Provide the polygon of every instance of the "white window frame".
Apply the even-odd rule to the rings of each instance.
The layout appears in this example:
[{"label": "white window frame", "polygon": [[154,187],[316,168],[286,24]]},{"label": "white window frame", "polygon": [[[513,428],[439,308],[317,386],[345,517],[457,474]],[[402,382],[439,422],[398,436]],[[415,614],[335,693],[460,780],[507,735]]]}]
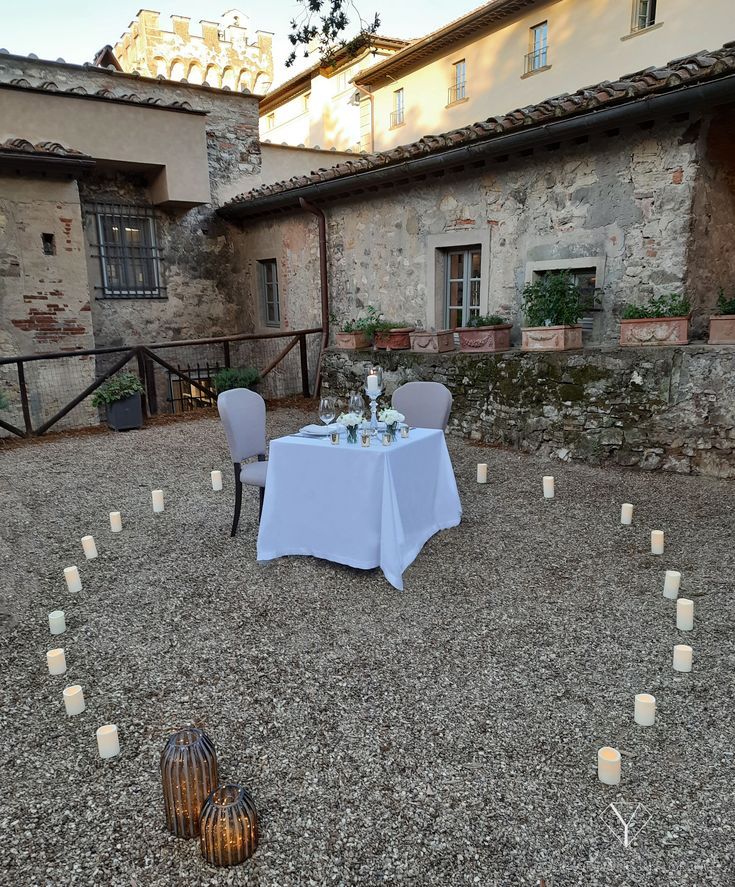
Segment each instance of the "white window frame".
[{"label": "white window frame", "polygon": [[429,258],[426,274],[426,329],[444,329],[445,311],[445,256],[447,252],[479,245],[481,249],[480,303],[479,314],[489,314],[489,295],[491,268],[491,233],[489,227],[482,229],[465,228],[458,230],[452,230],[430,235],[426,239],[426,248]]},{"label": "white window frame", "polygon": [[649,29],[657,24],[656,18],[657,14],[657,4],[656,0],[634,0],[632,13],[631,32],[636,33]]},{"label": "white window frame", "polygon": [[[462,282],[462,304],[461,317],[457,327],[466,327],[471,317],[480,315],[482,276],[482,247],[480,243],[467,246],[447,249],[444,253],[445,269],[444,274],[445,286],[444,309],[444,321],[443,328],[451,329],[451,312],[450,301],[451,283]],[[455,255],[463,255],[463,273],[462,278],[454,278],[450,277],[451,259]],[[479,277],[472,276],[472,258],[473,253],[479,253]],[[471,290],[473,282],[478,282],[478,305],[470,305]]]},{"label": "white window frame", "polygon": [[526,73],[530,74],[548,67],[548,43],[549,21],[545,20],[533,26],[529,30],[529,52],[527,56]]},{"label": "white window frame", "polygon": [[453,83],[449,90],[448,105],[454,104],[467,99],[467,67],[466,58],[463,58],[453,63]]},{"label": "white window frame", "polygon": [[393,109],[391,115],[391,129],[402,125],[405,123],[405,92],[403,87],[400,87],[393,91]]}]

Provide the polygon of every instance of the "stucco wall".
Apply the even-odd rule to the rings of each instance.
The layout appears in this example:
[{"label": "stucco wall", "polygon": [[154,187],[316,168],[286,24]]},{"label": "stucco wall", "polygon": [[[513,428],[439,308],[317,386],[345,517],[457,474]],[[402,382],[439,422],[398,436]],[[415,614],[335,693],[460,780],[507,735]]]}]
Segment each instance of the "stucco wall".
[{"label": "stucco wall", "polygon": [[[481,313],[498,311],[515,322],[514,340],[519,340],[520,296],[530,263],[586,258],[600,263],[603,312],[599,317],[597,336],[599,342],[615,342],[622,303],[681,289],[687,269],[687,246],[692,220],[692,193],[698,169],[699,128],[687,121],[592,138],[588,143],[555,151],[542,149],[530,157],[499,163],[473,175],[446,175],[418,185],[391,188],[365,197],[353,197],[327,207],[331,309],[339,319],[357,316],[366,305],[374,305],[391,318],[438,328],[444,325],[441,276],[436,267],[441,248],[476,243],[483,245]],[[241,273],[266,246],[283,267],[281,292],[292,326],[312,318],[318,291],[318,257],[315,220],[310,215],[295,213],[247,224],[242,233],[233,228],[234,268]]]}]

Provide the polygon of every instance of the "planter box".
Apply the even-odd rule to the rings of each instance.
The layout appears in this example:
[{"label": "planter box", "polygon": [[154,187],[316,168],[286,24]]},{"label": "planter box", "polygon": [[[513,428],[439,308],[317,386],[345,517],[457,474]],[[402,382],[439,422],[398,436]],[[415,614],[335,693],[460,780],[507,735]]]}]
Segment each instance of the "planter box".
[{"label": "planter box", "polygon": [[577,349],[582,349],[582,325],[561,325],[559,326],[549,326],[522,328],[522,350],[527,351],[557,351]]},{"label": "planter box", "polygon": [[410,334],[411,349],[417,352],[430,353],[436,353],[454,351],[454,333],[450,330],[446,330],[434,332],[420,330]]},{"label": "planter box", "polygon": [[500,324],[491,326],[458,328],[460,347],[461,352],[468,352],[483,353],[505,351],[511,349],[510,338],[511,324]]},{"label": "planter box", "polygon": [[689,317],[671,317],[669,318],[648,318],[625,320],[621,320],[620,346],[652,346],[688,344],[689,338]]},{"label": "planter box", "polygon": [[414,328],[408,327],[406,328],[397,328],[381,332],[376,332],[374,344],[376,348],[388,350],[405,350],[411,347],[410,335]]},{"label": "planter box", "polygon": [[721,315],[711,317],[709,331],[709,344],[735,344],[735,315]]},{"label": "planter box", "polygon": [[370,342],[367,336],[364,332],[356,332],[352,333],[340,332],[335,333],[335,345],[338,349],[347,350],[358,350],[370,347]]},{"label": "planter box", "polygon": [[140,393],[107,405],[107,417],[108,425],[114,430],[119,431],[123,431],[141,428],[143,424],[143,419]]}]

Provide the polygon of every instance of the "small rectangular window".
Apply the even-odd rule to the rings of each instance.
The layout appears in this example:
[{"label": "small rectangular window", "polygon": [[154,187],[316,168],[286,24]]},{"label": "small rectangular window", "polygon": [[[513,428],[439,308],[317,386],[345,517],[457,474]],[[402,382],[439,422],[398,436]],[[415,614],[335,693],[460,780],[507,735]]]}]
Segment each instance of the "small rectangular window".
[{"label": "small rectangular window", "polygon": [[650,27],[656,23],[656,0],[634,0],[632,31],[636,32]]},{"label": "small rectangular window", "polygon": [[306,93],[303,97],[303,110],[304,112],[308,112],[310,103],[310,93]]},{"label": "small rectangular window", "polygon": [[390,123],[391,127],[396,127],[402,125],[405,121],[405,117],[404,112],[405,108],[404,99],[404,92],[403,88],[393,91],[393,109],[391,116]]},{"label": "small rectangular window", "polygon": [[269,113],[266,118],[266,125],[268,130],[274,129],[275,125],[275,113]]},{"label": "small rectangular window", "polygon": [[453,64],[453,82],[449,89],[448,104],[452,104],[461,101],[467,97],[466,80],[466,60],[463,59]]},{"label": "small rectangular window", "polygon": [[277,268],[277,261],[272,259],[258,261],[259,281],[263,320],[266,326],[280,327],[280,303]]},{"label": "small rectangular window", "polygon": [[445,255],[445,279],[446,283],[445,300],[445,319],[447,330],[466,326],[470,318],[480,315],[481,268],[481,249],[479,245],[463,249],[447,251]]},{"label": "small rectangular window", "polygon": [[53,233],[41,233],[43,254],[47,256],[51,256],[56,255],[55,237]]},{"label": "small rectangular window", "polygon": [[582,327],[584,336],[592,335],[594,329],[596,316],[602,309],[597,278],[598,271],[595,266],[583,268],[566,268],[562,267],[551,269],[533,271],[533,278],[537,280],[545,276],[562,272],[568,274],[571,281],[578,287],[580,295],[580,307],[583,313],[579,322]]},{"label": "small rectangular window", "polygon": [[544,21],[530,29],[530,51],[526,57],[525,73],[529,73],[542,69],[548,66],[548,21]]}]

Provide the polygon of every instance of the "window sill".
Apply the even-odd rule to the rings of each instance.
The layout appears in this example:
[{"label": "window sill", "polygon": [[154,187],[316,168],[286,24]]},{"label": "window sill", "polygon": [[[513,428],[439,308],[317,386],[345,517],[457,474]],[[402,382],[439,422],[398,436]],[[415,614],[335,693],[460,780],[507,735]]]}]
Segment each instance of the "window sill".
[{"label": "window sill", "polygon": [[447,103],[445,107],[448,109],[461,104],[465,103],[469,101],[469,95],[464,97],[456,100],[452,102]]},{"label": "window sill", "polygon": [[389,131],[400,129],[402,127],[406,125],[406,121],[404,120],[403,122],[389,126]]},{"label": "window sill", "polygon": [[551,69],[553,65],[545,65],[521,75],[521,79],[527,79],[534,76],[545,72]]},{"label": "window sill", "polygon": [[642,28],[625,35],[620,38],[621,42],[626,41],[644,34],[647,34],[660,28],[663,27],[664,22],[658,22],[645,28]]}]

